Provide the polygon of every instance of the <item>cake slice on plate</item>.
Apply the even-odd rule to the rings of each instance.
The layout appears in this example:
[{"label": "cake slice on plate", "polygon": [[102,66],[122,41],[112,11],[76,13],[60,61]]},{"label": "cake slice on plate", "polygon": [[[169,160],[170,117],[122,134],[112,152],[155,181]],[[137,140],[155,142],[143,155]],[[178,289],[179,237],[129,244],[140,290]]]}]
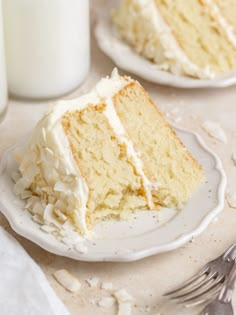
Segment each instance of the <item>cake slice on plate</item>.
[{"label": "cake slice on plate", "polygon": [[125,40],[141,55],[157,64],[160,69],[172,72],[176,74],[189,76],[203,79],[208,78],[213,78],[217,76],[228,72],[236,67],[236,34],[235,30],[236,24],[235,20],[236,4],[234,1],[215,0],[191,0],[187,1],[179,0],[121,0],[120,6],[113,13],[113,21],[119,34]]},{"label": "cake slice on plate", "polygon": [[19,161],[21,178],[16,182],[15,189],[16,194],[27,199],[26,207],[33,213],[41,217],[43,222],[64,222],[69,220],[81,234],[86,234],[92,225],[99,220],[121,217],[125,213],[140,210],[156,210],[163,206],[181,208],[190,197],[204,179],[202,168],[187,150],[172,128],[167,123],[142,86],[136,81],[128,77],[121,77],[115,69],[110,78],[103,78],[90,93],[74,100],[60,102],[52,108],[37,125]]}]

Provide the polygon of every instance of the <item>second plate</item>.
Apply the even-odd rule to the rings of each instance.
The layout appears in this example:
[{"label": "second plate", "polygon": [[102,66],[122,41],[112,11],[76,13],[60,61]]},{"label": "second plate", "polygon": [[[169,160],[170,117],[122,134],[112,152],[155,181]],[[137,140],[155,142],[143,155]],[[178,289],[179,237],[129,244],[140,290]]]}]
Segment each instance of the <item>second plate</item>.
[{"label": "second plate", "polygon": [[231,86],[231,85],[236,84],[236,71],[231,72],[230,74],[218,77],[214,79],[202,80],[204,79],[196,79],[185,76],[180,76],[164,71],[159,70],[154,63],[151,62],[136,53],[131,47],[118,37],[111,22],[111,15],[112,7],[117,6],[117,0],[112,0],[110,6],[105,8],[99,15],[97,24],[95,30],[95,37],[100,48],[107,56],[111,58],[118,67],[129,72],[137,75],[142,78],[154,83],[183,88],[215,88]]}]

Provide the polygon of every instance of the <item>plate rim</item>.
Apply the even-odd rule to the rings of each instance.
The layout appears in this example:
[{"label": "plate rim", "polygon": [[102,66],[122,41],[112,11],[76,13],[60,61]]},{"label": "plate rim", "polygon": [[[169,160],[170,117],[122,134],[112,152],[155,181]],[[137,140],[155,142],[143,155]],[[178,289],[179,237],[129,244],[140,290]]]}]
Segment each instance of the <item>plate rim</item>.
[{"label": "plate rim", "polygon": [[[188,233],[184,233],[179,237],[168,243],[151,247],[136,251],[131,251],[124,253],[120,253],[116,255],[113,253],[105,257],[100,253],[90,255],[89,252],[85,254],[75,253],[69,250],[68,246],[67,246],[57,239],[57,241],[64,245],[65,250],[56,247],[47,240],[30,231],[32,229],[25,229],[5,206],[0,199],[0,211],[7,219],[13,230],[18,234],[24,237],[45,250],[57,255],[71,258],[79,261],[96,262],[102,261],[119,262],[125,262],[136,261],[144,258],[176,249],[185,244],[193,238],[202,233],[224,208],[224,196],[227,180],[220,158],[207,145],[201,136],[196,132],[187,130],[187,129],[171,124],[173,128],[182,132],[192,135],[201,147],[214,158],[215,164],[215,169],[220,173],[220,181],[217,190],[217,205],[205,215],[198,226]],[[7,158],[14,148],[19,146],[22,140],[21,141],[11,146],[2,153],[0,161],[0,178],[2,175],[7,165]],[[54,238],[50,233],[49,235]],[[92,240],[96,242],[96,239]]]},{"label": "plate rim", "polygon": [[[109,16],[108,16],[108,10],[112,10],[112,6],[110,6],[106,9],[107,12],[103,12],[98,14],[98,18],[94,30],[94,34],[98,45],[102,52],[110,58],[116,65],[122,69],[140,77],[150,82],[166,86],[171,86],[177,88],[184,88],[188,89],[195,88],[223,88],[231,86],[236,84],[236,69],[225,75],[220,76],[213,79],[196,79],[184,76],[175,75],[167,71],[163,71],[158,69],[151,70],[145,70],[147,64],[154,69],[155,64],[143,57],[139,55],[124,41],[114,34],[114,28],[111,24]],[[144,63],[142,67],[136,66],[138,65],[132,66],[133,63],[125,60],[123,53],[121,59],[116,53],[116,49],[112,49],[112,45],[107,45],[107,41],[105,40],[107,37],[106,32],[117,42],[119,42],[120,47],[125,47],[129,51],[130,57],[138,58],[141,63]],[[107,27],[108,24],[111,27]]]}]

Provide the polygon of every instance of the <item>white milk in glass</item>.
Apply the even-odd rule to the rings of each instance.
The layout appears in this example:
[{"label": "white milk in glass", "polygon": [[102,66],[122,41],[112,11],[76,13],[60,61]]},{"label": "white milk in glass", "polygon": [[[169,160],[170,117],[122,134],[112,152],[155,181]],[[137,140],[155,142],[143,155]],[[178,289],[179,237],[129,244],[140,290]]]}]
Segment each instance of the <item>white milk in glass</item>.
[{"label": "white milk in glass", "polygon": [[84,81],[89,69],[90,57],[89,45],[90,41],[89,37],[89,0],[3,0],[7,68],[8,84],[10,93],[17,96],[31,98],[50,98],[65,94],[74,89]]},{"label": "white milk in glass", "polygon": [[0,0],[0,119],[2,118],[6,110],[8,94],[7,96],[7,91],[6,72],[5,62],[4,49],[3,28],[2,9],[2,1]]}]

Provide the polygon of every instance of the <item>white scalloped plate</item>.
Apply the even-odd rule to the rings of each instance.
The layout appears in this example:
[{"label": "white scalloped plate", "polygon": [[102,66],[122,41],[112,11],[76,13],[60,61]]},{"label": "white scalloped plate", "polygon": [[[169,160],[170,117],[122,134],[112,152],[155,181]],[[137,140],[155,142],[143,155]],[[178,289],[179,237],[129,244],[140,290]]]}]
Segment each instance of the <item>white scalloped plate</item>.
[{"label": "white scalloped plate", "polygon": [[207,80],[190,78],[186,76],[180,76],[164,71],[158,70],[155,64],[151,62],[139,55],[127,44],[118,37],[112,25],[110,16],[112,8],[113,7],[117,6],[117,0],[112,0],[110,6],[104,7],[104,11],[100,13],[95,30],[95,36],[100,49],[109,57],[110,57],[117,66],[127,71],[147,80],[148,81],[160,84],[183,88],[206,88],[210,87],[215,88],[231,86],[236,83],[236,71],[233,71],[229,74],[212,79]]},{"label": "white scalloped plate", "polygon": [[60,255],[70,257],[77,260],[90,261],[134,261],[152,255],[172,250],[177,248],[189,241],[193,237],[199,235],[218,214],[224,208],[224,193],[226,185],[226,178],[219,159],[208,149],[198,135],[192,133],[185,130],[175,128],[177,133],[187,147],[203,167],[207,180],[193,196],[181,211],[172,209],[163,208],[160,212],[148,211],[144,211],[131,216],[127,221],[112,221],[99,223],[95,228],[96,238],[84,241],[84,245],[88,248],[88,252],[84,254],[79,253],[76,249],[61,242],[50,234],[46,233],[40,229],[40,225],[32,220],[31,215],[28,211],[24,210],[24,202],[16,197],[13,192],[13,188],[14,184],[11,178],[12,172],[17,170],[17,165],[14,160],[13,153],[16,147],[22,145],[21,143],[5,152],[0,163],[0,208],[2,212],[6,217],[14,230],[19,234],[29,239],[48,251]]}]

